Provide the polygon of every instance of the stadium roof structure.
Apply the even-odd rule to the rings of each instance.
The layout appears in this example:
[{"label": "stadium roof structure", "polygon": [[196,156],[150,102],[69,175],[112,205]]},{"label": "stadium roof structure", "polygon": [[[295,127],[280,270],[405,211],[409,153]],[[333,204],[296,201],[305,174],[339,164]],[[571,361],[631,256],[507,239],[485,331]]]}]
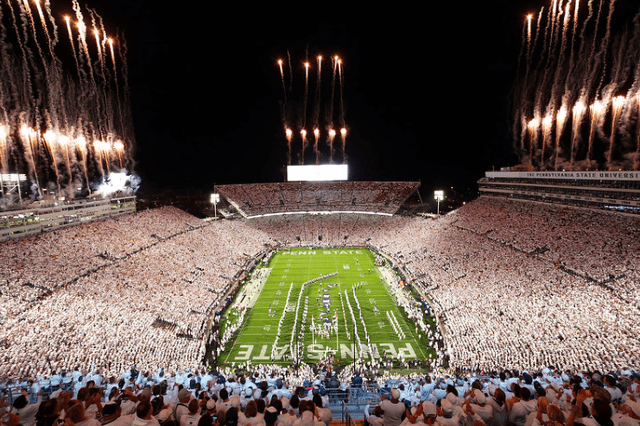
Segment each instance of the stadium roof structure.
[{"label": "stadium roof structure", "polygon": [[400,207],[420,186],[420,182],[331,181],[329,182],[291,182],[219,185],[215,187],[219,192],[243,217],[248,218],[271,215],[315,213],[335,213],[340,212],[394,215]]}]

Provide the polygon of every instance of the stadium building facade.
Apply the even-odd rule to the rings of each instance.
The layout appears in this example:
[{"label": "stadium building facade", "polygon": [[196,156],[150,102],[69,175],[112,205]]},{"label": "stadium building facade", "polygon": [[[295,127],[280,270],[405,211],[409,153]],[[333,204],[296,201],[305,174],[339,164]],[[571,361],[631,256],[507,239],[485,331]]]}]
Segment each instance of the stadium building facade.
[{"label": "stadium building facade", "polygon": [[516,171],[507,170],[486,172],[485,176],[478,181],[480,195],[488,195],[529,200],[591,208],[603,209],[627,213],[640,214],[640,171]]},{"label": "stadium building facade", "polygon": [[102,199],[84,199],[67,202],[58,202],[31,208],[3,212],[0,216],[0,241],[12,237],[36,234],[61,227],[135,212],[136,206],[136,196],[125,196]]}]

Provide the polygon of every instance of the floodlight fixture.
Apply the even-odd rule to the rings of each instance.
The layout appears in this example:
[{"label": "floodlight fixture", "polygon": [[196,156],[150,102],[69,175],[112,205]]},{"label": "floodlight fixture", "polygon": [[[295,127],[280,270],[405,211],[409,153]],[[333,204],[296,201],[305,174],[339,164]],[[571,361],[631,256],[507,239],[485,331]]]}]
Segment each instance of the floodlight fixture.
[{"label": "floodlight fixture", "polygon": [[435,191],[434,192],[434,198],[437,202],[437,216],[439,216],[439,206],[440,202],[444,200],[444,191],[442,190],[437,190]]},{"label": "floodlight fixture", "polygon": [[213,205],[214,207],[214,218],[218,217],[217,216],[217,203],[220,202],[220,195],[217,193],[212,193],[210,197],[210,201]]}]

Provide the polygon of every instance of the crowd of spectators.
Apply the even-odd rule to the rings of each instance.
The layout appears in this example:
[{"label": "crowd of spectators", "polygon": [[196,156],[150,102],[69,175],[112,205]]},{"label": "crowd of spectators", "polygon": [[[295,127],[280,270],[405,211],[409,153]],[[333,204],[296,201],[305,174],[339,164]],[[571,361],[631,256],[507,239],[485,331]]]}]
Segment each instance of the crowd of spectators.
[{"label": "crowd of spectators", "polygon": [[84,367],[96,362],[108,372],[120,373],[125,366],[137,361],[146,368],[164,367],[170,369],[201,363],[204,355],[206,322],[211,309],[216,309],[239,269],[244,265],[249,253],[257,253],[266,238],[256,231],[238,239],[238,227],[244,228],[241,222],[229,222],[221,226],[204,226],[201,221],[175,208],[164,208],[60,230],[34,237],[4,243],[0,254],[3,271],[0,283],[2,319],[0,331],[0,370],[4,376],[17,377],[48,375],[63,368]]},{"label": "crowd of spectators", "polygon": [[395,213],[403,202],[419,187],[419,182],[373,182],[338,181],[321,183],[307,182],[291,182],[252,184],[218,185],[218,190],[246,215],[251,216],[287,212],[332,211],[347,211],[376,212],[390,214]]},{"label": "crowd of spectators", "polygon": [[197,369],[168,374],[163,370],[140,372],[134,366],[117,376],[106,377],[98,370],[73,372],[68,379],[61,377],[44,388],[37,382],[30,381],[4,390],[0,406],[0,416],[5,426],[103,426],[239,426],[331,426],[338,403],[360,404],[367,426],[439,425],[443,426],[637,426],[640,422],[640,374],[630,368],[613,373],[564,371],[547,368],[537,371],[500,370],[491,374],[475,375],[416,374],[394,378],[375,379],[355,373],[348,383],[339,379],[329,365],[302,379],[278,367],[256,366],[244,372],[237,372]]},{"label": "crowd of spectators", "polygon": [[282,216],[241,221],[218,221],[206,226],[196,218],[174,208],[152,210],[2,243],[0,254],[0,346],[0,373],[9,378],[52,376],[61,369],[86,368],[95,362],[106,375],[118,375],[134,362],[149,372],[164,366],[168,374],[203,364],[207,315],[222,303],[221,299],[247,260],[270,244],[310,246],[368,245],[389,256],[428,301],[441,324],[446,347],[442,354],[452,368],[469,372],[494,371],[504,367],[539,371],[548,366],[585,371],[612,371],[640,364],[640,296],[636,285],[640,280],[640,222],[638,218],[485,196],[438,220],[415,217],[391,217],[351,214]]}]

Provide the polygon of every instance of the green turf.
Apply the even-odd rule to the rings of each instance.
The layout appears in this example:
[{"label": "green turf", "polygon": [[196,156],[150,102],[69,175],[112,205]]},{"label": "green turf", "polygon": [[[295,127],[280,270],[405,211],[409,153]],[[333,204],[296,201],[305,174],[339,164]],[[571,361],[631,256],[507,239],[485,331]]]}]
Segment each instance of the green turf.
[{"label": "green turf", "polygon": [[[423,359],[433,356],[434,350],[427,347],[425,336],[416,331],[416,325],[409,322],[403,310],[397,305],[381,272],[375,265],[373,255],[367,248],[339,248],[335,249],[295,249],[280,251],[273,256],[267,268],[260,271],[268,277],[259,293],[260,286],[253,284],[257,296],[252,301],[241,291],[226,315],[228,323],[223,325],[223,329],[237,320],[244,306],[246,311],[243,323],[218,359],[220,363],[241,363],[245,362],[287,365],[292,362],[291,342],[297,302],[302,290],[293,347],[302,347],[302,360],[310,364],[325,358],[326,350],[337,352],[334,356],[343,363],[352,361],[356,355],[366,360],[382,358],[384,349],[387,356],[397,359],[398,354],[402,354],[406,360],[417,358]],[[311,332],[312,317],[315,324],[322,323],[322,311],[327,312],[326,318],[338,324],[338,333],[333,325],[328,338]],[[337,271],[337,275],[303,287],[303,283]],[[353,309],[361,344],[357,346],[354,332],[354,323],[348,305]],[[272,357],[272,351],[280,319],[284,317],[275,352]],[[308,309],[303,335],[300,340],[302,318],[305,304]],[[391,323],[393,319],[404,333],[405,338],[399,338]],[[322,303],[325,299],[323,295],[328,295],[331,304],[328,310]],[[365,338],[365,326],[370,338],[370,346]],[[287,304],[287,294],[291,286],[292,290]],[[359,300],[361,311],[357,307],[355,296]],[[358,286],[354,296],[353,285]]]}]

